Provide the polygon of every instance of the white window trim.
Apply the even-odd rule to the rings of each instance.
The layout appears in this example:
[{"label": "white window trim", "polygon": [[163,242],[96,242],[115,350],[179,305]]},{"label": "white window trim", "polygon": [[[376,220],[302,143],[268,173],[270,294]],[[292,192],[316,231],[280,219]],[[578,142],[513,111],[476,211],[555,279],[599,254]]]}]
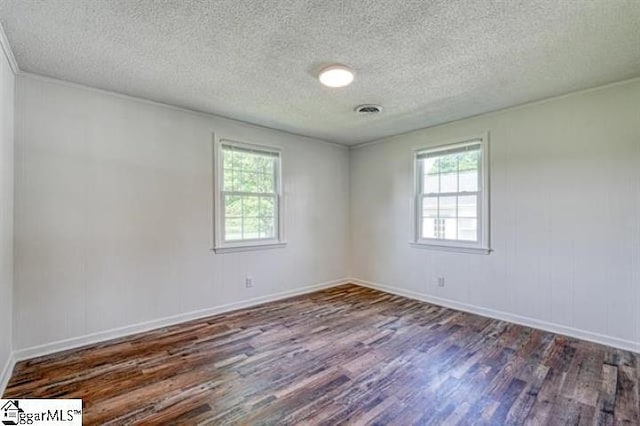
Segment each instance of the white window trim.
[{"label": "white window trim", "polygon": [[[413,149],[411,159],[413,174],[413,188],[411,212],[412,216],[412,239],[409,243],[411,247],[417,248],[480,254],[489,254],[492,250],[490,246],[490,183],[489,174],[490,170],[489,163],[489,133],[462,138],[430,146],[422,146]],[[480,171],[482,188],[478,213],[479,237],[477,242],[469,242],[454,240],[433,239],[421,238],[420,227],[421,212],[419,211],[421,204],[418,199],[421,195],[419,191],[421,186],[419,168],[417,164],[417,156],[421,153],[427,151],[433,152],[448,150],[457,146],[463,146],[476,141],[480,141],[481,147],[481,154]]]},{"label": "white window trim", "polygon": [[[222,139],[216,140],[214,136],[214,195],[213,206],[214,214],[213,251],[217,254],[278,248],[285,247],[287,243],[284,238],[284,201],[282,187],[282,164],[283,158],[281,149],[278,147],[241,142],[228,139]],[[222,145],[229,145],[249,149],[268,152],[277,154],[278,158],[277,164],[276,189],[276,207],[277,211],[276,218],[277,234],[275,238],[263,239],[246,240],[234,242],[228,242],[224,241],[224,231],[223,204],[221,199],[222,187]]]}]

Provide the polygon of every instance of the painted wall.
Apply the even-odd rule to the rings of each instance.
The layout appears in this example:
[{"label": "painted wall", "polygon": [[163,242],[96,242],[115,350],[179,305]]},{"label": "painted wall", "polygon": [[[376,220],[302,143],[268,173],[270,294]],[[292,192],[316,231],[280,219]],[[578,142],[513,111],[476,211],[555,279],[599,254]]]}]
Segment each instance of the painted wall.
[{"label": "painted wall", "polygon": [[[631,347],[640,341],[640,80],[629,82],[460,121],[389,138],[351,151],[351,271],[353,277],[404,291],[478,308],[484,312],[508,314],[533,320],[539,324],[556,325],[620,339],[616,343]],[[411,248],[408,243],[411,238],[412,150],[489,131],[490,135],[491,199],[491,236],[493,253],[489,255],[466,254]],[[436,276],[445,276],[445,288],[436,287]]]},{"label": "painted wall", "polygon": [[0,390],[2,386],[2,373],[10,357],[12,350],[12,316],[13,260],[13,224],[14,190],[14,99],[15,77],[9,63],[0,48]]},{"label": "painted wall", "polygon": [[[613,338],[628,346],[640,342],[640,111],[640,80],[633,81],[401,135],[350,151],[311,139],[202,114],[192,113],[25,75],[18,78],[16,111],[14,349],[18,350],[308,286],[349,276],[444,301]],[[491,146],[491,236],[494,252],[487,256],[411,248],[411,150],[489,131]],[[219,136],[248,142],[278,145],[283,148],[287,248],[217,255],[210,251],[212,231],[212,132]],[[248,273],[255,278],[255,288],[245,290],[243,280]],[[436,276],[445,276],[446,287],[435,287]]]},{"label": "painted wall", "polygon": [[[15,322],[15,346],[17,350],[235,302],[344,278],[348,275],[348,229],[349,151],[336,145],[203,114],[192,113],[29,76],[18,76],[16,121]],[[279,146],[283,149],[283,171],[286,248],[226,254],[212,253],[212,133],[238,141]],[[248,273],[254,277],[254,289],[244,287],[244,278]]]}]

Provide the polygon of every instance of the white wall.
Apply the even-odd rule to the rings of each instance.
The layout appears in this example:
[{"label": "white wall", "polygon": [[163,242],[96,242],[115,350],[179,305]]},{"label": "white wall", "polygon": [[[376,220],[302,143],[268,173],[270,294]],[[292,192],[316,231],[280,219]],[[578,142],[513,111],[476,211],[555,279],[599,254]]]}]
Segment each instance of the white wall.
[{"label": "white wall", "polygon": [[13,268],[13,240],[14,176],[14,99],[15,75],[0,47],[0,389],[2,389],[2,374],[12,352],[12,308]]},{"label": "white wall", "polygon": [[[15,319],[15,346],[17,350],[171,316],[304,287],[346,277],[348,272],[348,178],[349,154],[346,149],[328,143],[198,113],[192,113],[93,90],[75,87],[26,75],[18,77],[16,121]],[[217,255],[212,252],[212,134],[239,141],[277,145],[283,149],[286,248]],[[245,273],[254,276],[254,289],[244,288]]]},{"label": "white wall", "polygon": [[[640,80],[633,81],[397,136],[350,151],[307,138],[24,75],[18,78],[16,119],[14,345],[17,350],[268,295],[351,276],[411,294],[572,331],[630,348],[640,342],[640,108]],[[493,253],[487,256],[410,248],[411,149],[490,131],[492,204],[491,231]],[[250,142],[280,145],[283,149],[287,248],[219,255],[210,252],[212,225],[212,132],[221,137]],[[244,289],[244,274],[254,275],[255,288]],[[433,277],[445,275],[446,287],[435,287]]]},{"label": "white wall", "polygon": [[[413,294],[422,295],[487,313],[514,318],[560,330],[574,328],[569,332],[640,350],[640,176],[640,79],[630,82],[572,95],[397,136],[351,150],[351,271],[353,277]],[[410,248],[407,242],[412,238],[410,204],[412,189],[411,150],[481,133],[490,131],[491,203],[491,236],[494,253],[489,255],[465,254]],[[434,284],[435,276],[444,276],[447,284],[441,289]]]}]

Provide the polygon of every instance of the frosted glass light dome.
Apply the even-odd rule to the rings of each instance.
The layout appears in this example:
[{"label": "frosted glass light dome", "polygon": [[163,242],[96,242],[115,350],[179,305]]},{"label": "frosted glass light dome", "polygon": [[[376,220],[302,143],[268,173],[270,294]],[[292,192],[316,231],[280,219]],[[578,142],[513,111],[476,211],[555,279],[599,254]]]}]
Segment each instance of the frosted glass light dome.
[{"label": "frosted glass light dome", "polygon": [[323,69],[320,73],[318,78],[322,84],[328,87],[336,88],[348,86],[354,79],[354,75],[353,71],[349,68],[343,65],[333,65]]}]

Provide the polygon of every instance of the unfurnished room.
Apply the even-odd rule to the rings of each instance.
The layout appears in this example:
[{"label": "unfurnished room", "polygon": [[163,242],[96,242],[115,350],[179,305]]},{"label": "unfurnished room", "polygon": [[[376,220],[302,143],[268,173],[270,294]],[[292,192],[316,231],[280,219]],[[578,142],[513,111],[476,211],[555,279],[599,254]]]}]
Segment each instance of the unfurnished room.
[{"label": "unfurnished room", "polygon": [[640,0],[0,0],[0,422],[10,425],[640,425]]}]

